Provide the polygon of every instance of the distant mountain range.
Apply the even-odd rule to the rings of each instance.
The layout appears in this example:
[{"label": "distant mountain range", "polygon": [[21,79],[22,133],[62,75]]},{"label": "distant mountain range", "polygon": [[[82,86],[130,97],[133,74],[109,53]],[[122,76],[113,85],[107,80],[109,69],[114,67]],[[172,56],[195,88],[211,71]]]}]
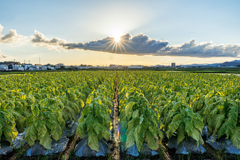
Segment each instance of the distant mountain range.
[{"label": "distant mountain range", "polygon": [[223,66],[224,67],[231,66],[235,66],[240,65],[240,60],[234,60],[234,61],[219,63],[205,64],[198,64],[184,65],[180,65],[183,66],[203,66],[208,67],[206,66],[212,67]]}]

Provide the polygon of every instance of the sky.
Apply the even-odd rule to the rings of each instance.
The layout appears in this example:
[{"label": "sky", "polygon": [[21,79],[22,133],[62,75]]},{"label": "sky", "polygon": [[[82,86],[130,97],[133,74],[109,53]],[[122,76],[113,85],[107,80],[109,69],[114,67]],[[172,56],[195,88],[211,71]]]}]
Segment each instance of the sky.
[{"label": "sky", "polygon": [[39,63],[39,57],[41,64],[52,63],[50,64],[63,63],[66,65],[78,65],[82,64],[97,65],[107,65],[111,64],[130,65],[170,65],[173,61],[177,64],[212,63],[218,63],[240,59],[240,1],[238,0],[172,0],[108,0],[73,0],[69,1],[63,0],[41,0],[36,1],[28,0],[9,0],[0,2],[0,61],[10,61],[14,60],[22,63],[25,61],[35,64]]}]

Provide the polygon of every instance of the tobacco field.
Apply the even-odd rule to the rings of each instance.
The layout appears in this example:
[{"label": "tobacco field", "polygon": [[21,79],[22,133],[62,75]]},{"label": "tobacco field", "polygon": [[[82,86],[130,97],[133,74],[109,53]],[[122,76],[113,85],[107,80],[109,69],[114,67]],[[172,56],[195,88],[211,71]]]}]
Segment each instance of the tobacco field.
[{"label": "tobacco field", "polygon": [[103,159],[240,159],[240,77],[236,75],[224,75],[201,73],[146,71],[76,71],[68,72],[35,73],[20,75],[8,75],[0,76],[0,159]]}]

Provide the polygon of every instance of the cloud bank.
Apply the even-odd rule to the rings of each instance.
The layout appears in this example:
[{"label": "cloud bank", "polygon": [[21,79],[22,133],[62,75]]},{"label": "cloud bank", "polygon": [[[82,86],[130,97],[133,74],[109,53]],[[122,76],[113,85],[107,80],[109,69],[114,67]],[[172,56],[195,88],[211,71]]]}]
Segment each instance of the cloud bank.
[{"label": "cloud bank", "polygon": [[159,41],[151,39],[145,35],[139,34],[136,36],[132,37],[129,33],[122,36],[121,37],[120,43],[115,43],[114,38],[112,37],[107,37],[103,39],[95,41],[91,41],[87,43],[70,43],[58,38],[54,38],[50,39],[46,38],[43,34],[37,31],[35,31],[35,33],[32,39],[32,42],[37,44],[39,46],[43,46],[49,49],[58,48],[59,50],[59,47],[67,50],[80,49],[98,51],[108,52],[113,53],[130,53],[128,54],[150,53],[148,52],[154,53],[158,51],[158,50],[167,46],[168,42]]},{"label": "cloud bank", "polygon": [[[2,35],[3,30],[3,26],[0,24],[0,43],[13,43],[18,42],[18,41],[23,39],[25,37],[16,33],[18,32],[17,31],[12,29],[8,31],[10,32],[4,35]],[[3,55],[1,51],[0,50],[0,59],[2,59],[10,57],[11,56]]]},{"label": "cloud bank", "polygon": [[240,55],[240,45],[238,44],[234,45],[230,44],[222,45],[216,45],[211,42],[204,42],[197,45],[194,39],[179,45],[173,45],[169,46],[167,41],[156,40],[152,39],[146,35],[140,34],[133,36],[128,33],[122,36],[121,37],[119,43],[115,42],[113,37],[107,37],[103,39],[89,42],[85,43],[72,43],[62,39],[56,38],[49,39],[45,37],[41,32],[35,31],[35,33],[32,37],[31,41],[38,46],[43,46],[49,49],[53,49],[57,50],[59,49],[70,50],[79,49],[97,51],[113,53],[121,54],[140,55],[167,56],[178,56],[201,57],[236,57]]},{"label": "cloud bank", "polygon": [[17,34],[17,31],[12,29],[8,31],[10,32],[9,33],[4,35],[2,35],[3,27],[0,23],[0,43],[13,43],[18,41],[22,39],[24,36]]},{"label": "cloud bank", "polygon": [[1,50],[0,52],[0,59],[8,58],[8,56],[2,54]]}]

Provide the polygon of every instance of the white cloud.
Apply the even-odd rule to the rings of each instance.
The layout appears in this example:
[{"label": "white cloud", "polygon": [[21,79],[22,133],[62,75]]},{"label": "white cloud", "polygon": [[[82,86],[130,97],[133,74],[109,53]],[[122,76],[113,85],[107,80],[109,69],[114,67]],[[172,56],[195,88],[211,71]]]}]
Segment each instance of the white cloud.
[{"label": "white cloud", "polygon": [[147,36],[142,34],[139,34],[135,36],[132,36],[128,33],[122,36],[121,37],[121,43],[115,43],[114,38],[112,37],[107,37],[103,39],[95,41],[91,41],[86,43],[73,43],[67,42],[64,40],[57,38],[48,39],[41,33],[37,31],[35,31],[35,33],[31,41],[39,46],[43,46],[49,49],[52,49],[58,46],[65,50],[80,49],[98,51],[114,53],[119,53],[123,54],[125,53],[129,54],[150,53],[157,52],[158,50],[167,46],[168,42],[159,41],[151,39]]},{"label": "white cloud", "polygon": [[81,43],[75,43],[67,42],[64,40],[57,38],[47,39],[41,32],[35,31],[31,41],[38,46],[43,46],[49,49],[54,49],[56,50],[61,49],[68,50],[79,49],[97,51],[113,53],[120,54],[145,55],[162,56],[178,56],[201,57],[238,57],[240,54],[240,45],[238,44],[235,45],[231,44],[214,45],[212,42],[204,42],[197,44],[194,39],[191,40],[182,44],[177,45],[167,46],[169,42],[159,40],[155,40],[145,35],[141,34],[135,35],[137,36],[132,36],[128,33],[122,36],[121,37],[120,43],[116,43],[113,37],[107,37],[103,39],[84,43],[80,42]]},{"label": "white cloud", "polygon": [[4,35],[2,35],[3,27],[0,23],[0,43],[13,43],[18,41],[24,38],[24,36],[17,34],[17,31],[16,30],[10,29],[8,34]]},{"label": "white cloud", "polygon": [[219,45],[215,45],[211,42],[203,42],[197,45],[194,39],[190,41],[183,43],[184,44],[170,46],[158,51],[158,53],[162,55],[175,56],[180,56],[199,57],[236,57],[240,55],[240,45],[238,44],[234,45],[230,44],[223,45],[225,44]]},{"label": "white cloud", "polygon": [[8,58],[8,56],[2,54],[1,50],[0,52],[0,59]]}]

